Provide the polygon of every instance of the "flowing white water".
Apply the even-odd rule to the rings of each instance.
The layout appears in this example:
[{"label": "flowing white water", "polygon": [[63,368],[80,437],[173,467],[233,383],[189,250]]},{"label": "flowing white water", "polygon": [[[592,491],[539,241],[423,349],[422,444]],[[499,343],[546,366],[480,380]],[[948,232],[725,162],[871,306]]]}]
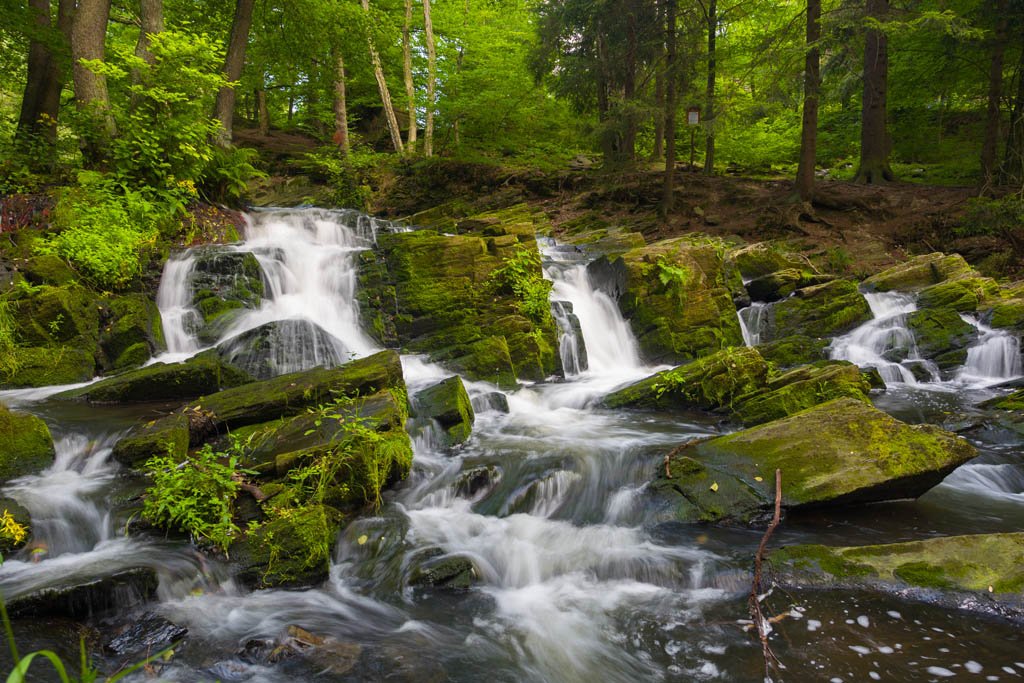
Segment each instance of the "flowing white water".
[{"label": "flowing white water", "polygon": [[195,335],[196,327],[201,319],[199,313],[192,305],[192,299],[189,281],[195,265],[194,257],[188,252],[173,256],[166,262],[157,295],[156,302],[161,314],[164,339],[167,345],[167,354],[159,359],[168,362],[188,358],[200,349],[200,345]]},{"label": "flowing white water", "polygon": [[935,367],[920,358],[913,333],[908,329],[906,315],[917,310],[914,296],[890,292],[865,294],[873,315],[873,319],[844,336],[835,339],[830,348],[831,359],[847,360],[859,366],[876,368],[887,384],[900,383],[914,385],[918,384],[918,379],[902,361],[917,361],[929,374],[933,380],[939,378]]},{"label": "flowing white water", "polygon": [[1022,373],[1022,365],[1020,340],[1008,331],[993,329],[978,322],[970,316],[961,315],[963,320],[973,325],[979,330],[980,336],[978,343],[968,349],[966,363],[956,376],[959,382],[980,386],[989,386],[1019,377]]},{"label": "flowing white water", "polygon": [[745,345],[749,347],[756,346],[760,343],[760,338],[763,325],[771,304],[756,302],[742,309],[738,310],[738,314],[741,331]]}]

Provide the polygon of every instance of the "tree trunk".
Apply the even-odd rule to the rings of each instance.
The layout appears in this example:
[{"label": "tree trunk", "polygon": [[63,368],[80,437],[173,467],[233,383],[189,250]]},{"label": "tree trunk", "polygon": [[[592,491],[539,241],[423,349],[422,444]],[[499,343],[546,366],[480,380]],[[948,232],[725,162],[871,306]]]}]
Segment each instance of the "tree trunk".
[{"label": "tree trunk", "polygon": [[1003,184],[1011,184],[1018,185],[1024,188],[1024,48],[1020,54],[1020,59],[1017,69],[1017,89],[1015,98],[1012,106],[1003,166],[1000,174]]},{"label": "tree trunk", "polygon": [[88,128],[81,142],[87,165],[94,166],[101,164],[110,141],[116,136],[116,125],[111,111],[105,76],[92,72],[82,64],[82,60],[103,60],[105,52],[105,38],[110,9],[110,0],[79,0],[71,31],[71,44],[76,105],[89,121]]},{"label": "tree trunk", "polygon": [[637,119],[634,107],[636,96],[636,80],[639,45],[637,7],[636,1],[630,3],[630,7],[627,17],[627,43],[626,60],[623,87],[624,110],[625,118],[620,144],[619,152],[621,163],[630,164],[636,161],[635,145],[637,129]]},{"label": "tree trunk", "polygon": [[[652,116],[653,131],[654,135],[650,160],[655,161],[662,159],[664,152],[664,118],[665,82],[663,70],[659,68],[655,71],[654,82],[654,98]],[[664,0],[657,0],[656,13],[658,26],[664,26]],[[662,39],[660,47],[664,49],[664,39]]]},{"label": "tree trunk", "polygon": [[49,0],[29,0],[29,10],[32,15],[35,31],[30,39],[27,63],[27,78],[15,136],[16,148],[27,155],[34,168],[45,169],[50,167],[54,160],[61,92],[64,78],[61,62],[68,54],[61,55],[61,48],[67,49],[70,36],[70,22],[73,16],[74,0],[61,0],[59,5],[56,32],[53,25]]},{"label": "tree trunk", "polygon": [[661,204],[658,210],[662,217],[667,217],[674,207],[674,182],[676,151],[675,135],[676,131],[676,98],[677,76],[676,0],[666,0],[666,70],[665,125],[665,139],[666,161]]},{"label": "tree trunk", "polygon": [[[430,0],[423,0],[424,22],[425,40],[427,49],[428,63],[427,98],[424,139],[424,153],[426,157],[431,157],[433,153],[434,111],[436,104],[436,54],[430,4]],[[459,142],[456,138],[456,147]]]},{"label": "tree trunk", "polygon": [[345,65],[341,51],[336,49],[335,53],[336,69],[334,93],[334,106],[335,128],[334,141],[337,145],[343,157],[347,157],[350,153],[350,144],[348,130]]},{"label": "tree trunk", "polygon": [[[224,70],[225,77],[233,83],[240,79],[245,61],[245,56],[255,0],[237,0],[230,35]],[[232,140],[232,127],[235,103],[235,90],[233,85],[222,87],[217,95],[214,116],[222,125],[215,141],[222,146],[228,146]]]},{"label": "tree trunk", "polygon": [[[888,64],[887,38],[883,31],[871,27],[866,32],[863,81],[861,143],[860,164],[854,182],[870,184],[884,183],[894,180],[894,175],[889,164],[889,142],[886,121],[887,79]],[[889,10],[889,0],[867,0],[867,16],[881,22],[886,20]]]},{"label": "tree trunk", "polygon": [[257,118],[259,134],[264,137],[269,136],[270,127],[269,112],[267,104],[266,92],[264,88],[257,88],[254,94],[256,105]]},{"label": "tree trunk", "polygon": [[[372,35],[368,32],[367,37],[369,51],[376,81],[384,110],[386,122],[394,149],[400,154],[404,151],[400,130],[394,109],[392,100],[383,69],[379,53],[375,47]],[[369,0],[362,0],[362,7],[365,13],[369,14]]]},{"label": "tree trunk", "polygon": [[412,0],[405,0],[405,17],[403,27],[404,80],[406,93],[409,124],[407,137],[408,153],[412,154],[414,150],[418,131],[415,101],[415,92],[412,65],[411,36],[412,12]]},{"label": "tree trunk", "polygon": [[717,0],[709,0],[707,18],[708,40],[707,79],[706,92],[706,103],[704,116],[707,133],[705,158],[703,171],[705,175],[712,175],[714,170],[715,146],[715,112],[714,105],[716,78],[716,43],[718,23]]},{"label": "tree trunk", "polygon": [[153,56],[149,51],[150,35],[161,33],[164,29],[163,8],[163,0],[140,0],[140,31],[134,54],[149,63],[153,63]]},{"label": "tree trunk", "polygon": [[803,105],[800,154],[796,180],[796,191],[801,202],[809,202],[813,200],[816,160],[816,147],[820,82],[820,54],[819,50],[820,30],[821,0],[807,0],[806,50],[804,80],[804,101]]},{"label": "tree trunk", "polygon": [[991,46],[986,123],[981,155],[982,184],[981,193],[988,193],[998,181],[997,155],[1000,136],[1000,123],[1001,118],[1000,103],[1002,94],[1004,58],[1009,22],[1007,0],[995,0],[993,9],[996,25]]}]

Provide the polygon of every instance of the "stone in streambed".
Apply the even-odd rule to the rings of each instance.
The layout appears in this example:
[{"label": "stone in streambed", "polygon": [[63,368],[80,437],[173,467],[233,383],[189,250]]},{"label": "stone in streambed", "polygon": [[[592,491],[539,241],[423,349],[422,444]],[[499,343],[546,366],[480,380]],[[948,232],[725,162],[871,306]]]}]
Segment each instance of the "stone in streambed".
[{"label": "stone in streambed", "polygon": [[319,367],[336,367],[348,361],[348,350],[339,341],[318,325],[309,320],[299,319],[290,319],[270,322],[239,334],[218,344],[217,351],[226,362],[243,370],[258,379],[267,379],[279,375]]},{"label": "stone in streambed", "polygon": [[827,350],[831,342],[829,338],[822,338],[803,335],[792,335],[766,343],[757,345],[757,349],[763,358],[781,369],[812,363],[828,359]]},{"label": "stone in streambed", "polygon": [[918,296],[918,306],[922,309],[948,308],[960,312],[972,312],[981,308],[983,303],[991,300],[998,296],[999,290],[998,284],[992,278],[974,277],[962,277],[957,279],[944,282],[931,286],[921,291]]},{"label": "stone in streambed", "polygon": [[761,242],[730,250],[726,255],[726,263],[738,270],[743,279],[750,281],[782,270],[791,269],[806,271],[812,270],[810,263],[803,257],[789,252],[779,245],[765,242]]},{"label": "stone in streambed", "polygon": [[953,308],[934,308],[915,311],[907,316],[907,326],[914,334],[919,354],[924,358],[934,361],[940,369],[950,369],[961,366],[966,360],[968,347],[978,340],[978,332],[976,328],[963,320]]},{"label": "stone in streambed", "polygon": [[193,254],[195,261],[191,277],[189,281],[192,304],[200,314],[202,323],[196,333],[199,339],[207,343],[214,342],[236,317],[246,309],[254,309],[260,305],[264,291],[261,267],[253,253],[236,251],[218,246],[208,246],[194,249]]},{"label": "stone in streambed", "polygon": [[418,416],[436,420],[444,431],[446,446],[454,446],[465,442],[471,434],[475,416],[469,396],[460,377],[453,376],[418,392],[413,398],[414,413]]},{"label": "stone in streambed", "polygon": [[748,426],[760,424],[785,417],[833,399],[847,397],[866,402],[872,385],[856,365],[843,361],[822,361],[815,364],[800,367],[769,380],[764,388],[741,397],[734,403],[733,411]]},{"label": "stone in streambed", "polygon": [[99,348],[103,367],[108,370],[120,370],[141,365],[158,352],[165,348],[160,314],[155,302],[142,294],[129,294],[105,300],[100,312],[100,325]]},{"label": "stone in streambed", "polygon": [[863,281],[864,288],[869,291],[898,291],[911,292],[920,290],[945,281],[978,275],[959,254],[946,255],[940,252],[934,253],[918,256],[874,275]]},{"label": "stone in streambed", "polygon": [[929,425],[909,426],[859,400],[842,397],[791,416],[736,433],[686,445],[672,452],[649,489],[667,505],[675,518],[685,521],[749,523],[768,516],[774,501],[774,471],[781,468],[783,506],[790,509],[917,497],[941,481],[949,472],[976,455],[976,450],[965,440]]},{"label": "stone in streambed", "polygon": [[821,337],[835,336],[847,332],[871,319],[872,315],[869,304],[859,290],[855,282],[848,280],[837,280],[827,283],[797,290],[788,298],[773,304],[769,310],[761,330],[761,338],[765,343],[794,335]]},{"label": "stone in streambed", "polygon": [[49,429],[43,420],[31,414],[10,411],[6,406],[0,403],[0,483],[17,477],[37,473],[53,463],[55,452],[53,441]]},{"label": "stone in streambed", "polygon": [[834,279],[833,276],[817,274],[793,268],[788,268],[765,275],[746,283],[745,287],[752,301],[763,302],[773,302],[785,298],[798,289],[811,286],[823,284]]}]

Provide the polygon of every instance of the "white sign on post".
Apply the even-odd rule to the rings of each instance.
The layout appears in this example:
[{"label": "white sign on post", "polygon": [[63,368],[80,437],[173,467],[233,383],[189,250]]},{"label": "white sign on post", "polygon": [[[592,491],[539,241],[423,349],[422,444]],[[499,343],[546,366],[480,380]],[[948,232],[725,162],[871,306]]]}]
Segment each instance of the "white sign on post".
[{"label": "white sign on post", "polygon": [[696,108],[690,108],[687,113],[688,115],[687,121],[689,126],[694,126],[699,125],[700,121],[700,110]]}]

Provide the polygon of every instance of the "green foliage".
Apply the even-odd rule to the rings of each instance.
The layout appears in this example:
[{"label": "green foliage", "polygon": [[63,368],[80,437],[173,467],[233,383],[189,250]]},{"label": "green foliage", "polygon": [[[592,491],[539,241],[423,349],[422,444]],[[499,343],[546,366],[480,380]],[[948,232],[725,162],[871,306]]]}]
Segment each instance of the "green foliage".
[{"label": "green foliage", "polygon": [[12,302],[0,300],[0,378],[9,379],[17,373],[20,367],[15,351],[17,344],[15,336],[16,325],[11,312]]},{"label": "green foliage", "polygon": [[847,272],[854,263],[854,259],[850,252],[840,246],[836,246],[828,249],[825,254],[826,266],[829,272],[842,274]]},{"label": "green foliage", "polygon": [[144,464],[144,471],[153,479],[153,485],[147,489],[142,514],[143,518],[154,525],[176,528],[192,535],[194,539],[208,541],[225,552],[239,530],[232,519],[233,503],[239,489],[238,476],[249,472],[238,467],[242,445],[234,439],[230,453],[216,453],[208,443],[180,463],[175,459],[169,447],[167,455],[155,455]]},{"label": "green foliage", "polygon": [[327,147],[305,155],[300,165],[306,170],[325,180],[331,188],[331,199],[334,205],[341,207],[369,210],[374,191],[382,182],[396,160],[393,155],[383,154],[362,148],[356,148],[347,156],[342,156],[335,147]]},{"label": "green foliage", "polygon": [[552,283],[542,277],[540,254],[536,249],[518,244],[510,257],[506,258],[501,266],[493,271],[488,280],[488,286],[498,293],[515,295],[521,313],[533,322],[543,325],[551,320],[550,305],[550,295]]},{"label": "green foliage", "polygon": [[689,287],[694,274],[689,268],[679,265],[670,262],[661,256],[656,263],[658,279],[669,294],[682,299]]},{"label": "green foliage", "polygon": [[199,184],[199,192],[210,202],[236,202],[243,197],[251,180],[266,177],[266,174],[257,168],[259,155],[256,149],[231,147],[227,148],[214,147],[208,162],[203,169]]},{"label": "green foliage", "polygon": [[1004,234],[1010,231],[1019,230],[1024,226],[1024,199],[1016,195],[1011,195],[1002,199],[992,199],[981,197],[970,200],[960,225],[954,229],[954,233],[959,236],[994,235]]}]

